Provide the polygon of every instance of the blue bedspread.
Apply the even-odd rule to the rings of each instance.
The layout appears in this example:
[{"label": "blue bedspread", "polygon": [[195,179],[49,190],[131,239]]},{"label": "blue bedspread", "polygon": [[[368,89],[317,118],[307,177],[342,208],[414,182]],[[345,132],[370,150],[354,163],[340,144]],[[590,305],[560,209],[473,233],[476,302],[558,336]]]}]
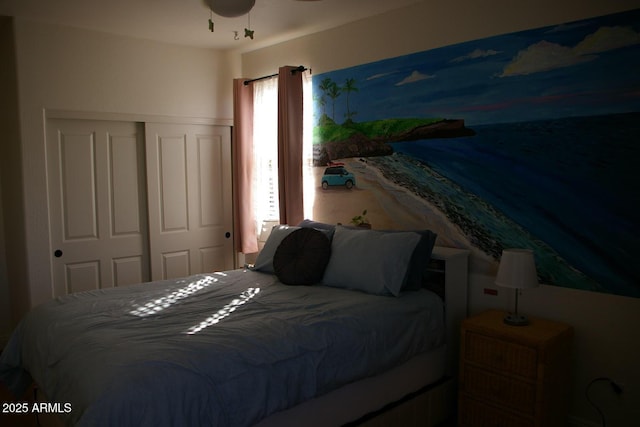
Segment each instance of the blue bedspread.
[{"label": "blue bedspread", "polygon": [[234,271],[70,295],[58,298],[34,309],[20,323],[0,359],[0,376],[17,392],[34,380],[52,402],[71,403],[71,412],[62,416],[68,425],[91,426],[249,426],[269,415],[358,379],[375,374],[441,344],[444,334],[442,301],[434,294],[425,290],[405,293],[397,297],[378,296],[323,286],[287,286],[278,282],[276,276],[247,270]]}]

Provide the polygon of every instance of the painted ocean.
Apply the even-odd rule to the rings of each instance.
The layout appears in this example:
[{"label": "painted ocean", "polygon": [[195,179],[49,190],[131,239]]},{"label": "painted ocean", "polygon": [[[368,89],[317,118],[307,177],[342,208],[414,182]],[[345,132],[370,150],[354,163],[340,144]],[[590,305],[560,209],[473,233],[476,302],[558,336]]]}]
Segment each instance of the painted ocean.
[{"label": "painted ocean", "polygon": [[632,113],[501,124],[470,126],[478,135],[471,137],[393,143],[395,155],[368,159],[389,179],[407,188],[435,205],[463,230],[475,246],[498,259],[503,247],[528,247],[535,251],[538,271],[542,282],[580,289],[598,290],[627,296],[640,297],[640,270],[638,240],[640,233],[640,138],[640,113]]}]

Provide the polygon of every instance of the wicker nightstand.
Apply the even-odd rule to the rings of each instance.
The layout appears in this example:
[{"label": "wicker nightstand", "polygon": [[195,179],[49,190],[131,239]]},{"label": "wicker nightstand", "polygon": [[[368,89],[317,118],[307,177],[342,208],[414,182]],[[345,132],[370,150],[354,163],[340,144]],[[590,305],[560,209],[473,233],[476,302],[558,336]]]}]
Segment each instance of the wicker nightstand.
[{"label": "wicker nightstand", "polygon": [[570,360],[572,328],[565,324],[531,317],[529,326],[510,326],[503,323],[504,311],[491,310],[464,320],[462,325],[459,385],[459,425],[464,427],[483,426],[506,427],[546,427],[566,425],[566,414],[570,385]]}]

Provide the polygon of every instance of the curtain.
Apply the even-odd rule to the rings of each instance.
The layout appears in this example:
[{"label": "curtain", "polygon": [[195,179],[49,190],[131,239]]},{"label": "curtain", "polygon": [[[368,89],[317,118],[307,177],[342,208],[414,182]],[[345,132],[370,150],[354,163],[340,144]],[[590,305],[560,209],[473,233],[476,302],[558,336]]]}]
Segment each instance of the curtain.
[{"label": "curtain", "polygon": [[234,125],[232,141],[235,194],[234,199],[234,232],[237,251],[246,254],[258,252],[258,246],[255,217],[252,203],[246,203],[247,200],[253,200],[253,171],[254,167],[253,160],[253,86],[244,84],[245,79],[234,79],[233,85],[234,117]]},{"label": "curtain", "polygon": [[302,172],[303,166],[303,105],[302,72],[295,71],[298,67],[287,66],[279,68],[278,80],[278,179],[280,223],[295,225],[304,219],[303,190],[303,176]]},{"label": "curtain", "polygon": [[303,134],[303,173],[304,195],[304,218],[314,218],[314,214],[315,194],[317,187],[315,176],[315,168],[313,164],[313,110],[312,87],[312,80],[310,72],[307,71],[302,73],[303,87],[303,113],[304,117]]}]

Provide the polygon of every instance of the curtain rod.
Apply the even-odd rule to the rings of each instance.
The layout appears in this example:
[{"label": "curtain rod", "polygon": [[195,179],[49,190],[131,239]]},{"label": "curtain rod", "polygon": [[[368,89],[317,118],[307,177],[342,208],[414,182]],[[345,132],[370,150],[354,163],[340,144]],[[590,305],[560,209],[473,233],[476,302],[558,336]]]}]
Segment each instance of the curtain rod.
[{"label": "curtain rod", "polygon": [[[262,80],[274,77],[276,77],[280,74],[277,73],[273,74],[256,78],[248,80],[245,80],[243,83],[245,86],[253,82]],[[291,73],[294,74],[297,72],[303,72],[307,70],[307,68],[301,65],[291,70]]]}]

